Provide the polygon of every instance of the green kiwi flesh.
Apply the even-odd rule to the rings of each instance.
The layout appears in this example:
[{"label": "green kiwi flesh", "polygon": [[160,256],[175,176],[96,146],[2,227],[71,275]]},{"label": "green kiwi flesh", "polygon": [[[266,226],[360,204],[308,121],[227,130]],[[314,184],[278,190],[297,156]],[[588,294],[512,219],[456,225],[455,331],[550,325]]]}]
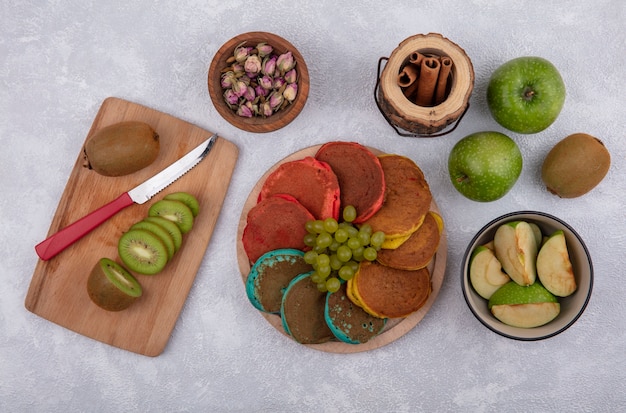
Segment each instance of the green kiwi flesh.
[{"label": "green kiwi flesh", "polygon": [[194,217],[190,208],[180,201],[161,199],[153,204],[149,209],[148,216],[159,216],[169,220],[177,224],[182,233],[184,234],[190,231],[193,225]]},{"label": "green kiwi flesh", "polygon": [[103,309],[109,311],[120,311],[126,309],[138,299],[142,294],[142,288],[139,282],[135,279],[131,273],[119,264],[108,258],[102,258],[94,266],[89,276],[87,283],[87,291],[90,298],[94,303]]},{"label": "green kiwi flesh", "polygon": [[171,235],[175,246],[175,251],[178,251],[182,245],[183,238],[182,233],[179,228],[177,224],[171,221],[159,216],[153,217],[147,217],[142,220],[144,221],[154,223],[161,226],[163,228]]},{"label": "green kiwi flesh", "polygon": [[174,192],[176,193],[171,193],[162,198],[168,200],[173,200],[181,202],[189,207],[194,217],[198,215],[200,207],[197,198],[190,194],[186,192]]},{"label": "green kiwi flesh", "polygon": [[164,228],[155,223],[144,220],[142,220],[133,225],[130,229],[143,229],[148,231],[152,233],[158,237],[162,241],[165,246],[167,250],[168,256],[168,260],[172,259],[176,251],[174,240],[172,235]]},{"label": "green kiwi flesh", "polygon": [[168,261],[168,253],[165,246],[159,237],[148,231],[143,229],[131,229],[120,237],[118,244],[118,251],[120,259],[129,270],[142,274],[149,275],[153,275],[158,273],[164,268]]}]

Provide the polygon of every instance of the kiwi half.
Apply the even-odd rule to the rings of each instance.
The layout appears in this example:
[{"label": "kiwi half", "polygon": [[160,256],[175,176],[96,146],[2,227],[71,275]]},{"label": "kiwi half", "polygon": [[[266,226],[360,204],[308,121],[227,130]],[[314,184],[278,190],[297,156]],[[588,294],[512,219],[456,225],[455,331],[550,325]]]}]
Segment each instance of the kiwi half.
[{"label": "kiwi half", "polygon": [[159,216],[169,220],[177,224],[182,233],[184,234],[190,231],[193,225],[194,217],[190,208],[182,202],[174,200],[161,199],[152,205],[149,209],[148,216]]},{"label": "kiwi half", "polygon": [[174,240],[171,234],[165,229],[161,226],[155,223],[144,220],[142,220],[131,226],[130,230],[135,229],[143,229],[153,233],[155,235],[162,241],[167,250],[168,256],[168,260],[172,259],[176,251]]},{"label": "kiwi half", "polygon": [[138,299],[142,294],[142,288],[139,282],[135,279],[131,273],[119,264],[108,258],[102,258],[94,265],[87,282],[87,291],[90,298],[95,304],[107,311],[120,311],[126,309]]},{"label": "kiwi half", "polygon": [[164,268],[168,261],[168,254],[167,249],[161,239],[153,233],[144,229],[131,229],[122,235],[118,243],[118,254],[123,263],[132,271],[142,274],[151,275],[156,274]]},{"label": "kiwi half", "polygon": [[200,206],[198,200],[193,195],[186,192],[174,192],[176,193],[171,193],[165,196],[163,199],[168,200],[173,200],[181,202],[189,207],[194,217],[198,216]]}]

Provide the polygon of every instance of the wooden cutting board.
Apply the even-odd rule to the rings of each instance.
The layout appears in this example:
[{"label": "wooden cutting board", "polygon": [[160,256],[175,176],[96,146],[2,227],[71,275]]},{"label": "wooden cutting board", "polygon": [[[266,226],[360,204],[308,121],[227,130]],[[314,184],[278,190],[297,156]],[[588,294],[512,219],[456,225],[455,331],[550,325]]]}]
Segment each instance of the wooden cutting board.
[{"label": "wooden cutting board", "polygon": [[[37,263],[25,301],[28,310],[52,322],[93,339],[146,356],[157,356],[164,350],[193,283],[208,246],[228,189],[238,156],[238,147],[220,136],[206,159],[189,172],[145,204],[129,206],[51,260]],[[86,281],[93,266],[104,256],[119,261],[116,243],[123,232],[147,215],[149,207],[166,194],[178,191],[189,192],[197,197],[201,206],[191,231],[184,236],[182,247],[161,273],[153,276],[136,275],[143,288],[143,296],[129,308],[117,313],[103,310],[91,302],[86,290]],[[122,121],[137,120],[150,124],[160,136],[160,152],[154,163],[140,171],[121,177],[106,177],[84,167],[83,153],[81,148],[52,221],[48,236],[114,199],[122,193],[131,189],[175,161],[213,133],[169,115],[138,104],[112,97],[106,99],[99,110],[87,137],[102,127]],[[33,247],[33,258],[37,257]]]}]

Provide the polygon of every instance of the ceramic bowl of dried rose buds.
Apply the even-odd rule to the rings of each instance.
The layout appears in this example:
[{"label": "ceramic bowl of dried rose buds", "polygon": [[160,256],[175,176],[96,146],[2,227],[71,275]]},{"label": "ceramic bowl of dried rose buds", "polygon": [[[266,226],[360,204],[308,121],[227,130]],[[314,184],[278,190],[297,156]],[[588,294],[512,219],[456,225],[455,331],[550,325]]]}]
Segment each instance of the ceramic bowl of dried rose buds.
[{"label": "ceramic bowl of dried rose buds", "polygon": [[226,42],[216,53],[210,65],[208,73],[208,88],[211,99],[218,113],[230,123],[242,130],[258,133],[272,132],[281,128],[292,122],[303,109],[309,93],[309,76],[306,64],[300,52],[288,41],[274,34],[265,32],[249,32],[238,35]]}]

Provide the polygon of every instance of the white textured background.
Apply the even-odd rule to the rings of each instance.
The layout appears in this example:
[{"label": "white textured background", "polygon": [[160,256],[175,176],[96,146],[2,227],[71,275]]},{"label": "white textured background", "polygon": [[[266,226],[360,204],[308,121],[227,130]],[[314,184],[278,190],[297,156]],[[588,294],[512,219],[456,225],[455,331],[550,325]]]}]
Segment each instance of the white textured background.
[{"label": "white textured background", "polygon": [[[261,412],[570,411],[624,411],[626,406],[625,208],[626,10],[622,0],[571,1],[356,1],[320,0],[310,2],[185,0],[169,1],[0,1],[0,248],[2,252],[0,285],[0,412],[255,411]],[[241,207],[254,183],[267,168],[285,156],[304,147],[336,139],[356,141],[413,158],[425,172],[447,223],[449,250],[446,276],[440,295],[425,319],[402,339],[375,351],[350,355],[326,354],[295,344],[273,330],[246,300],[236,263],[235,236]],[[240,156],[217,228],[167,348],[159,357],[149,358],[114,348],[63,329],[26,311],[23,303],[37,258],[33,246],[44,238],[77,154],[103,100],[112,95],[155,108],[219,133],[239,146]],[[538,342],[518,342],[495,335],[480,324],[467,309],[460,288],[460,262],[466,246],[479,227],[505,212],[530,208],[557,215],[572,225],[586,241],[595,265],[594,293],[586,311],[575,325],[557,337]],[[525,166],[517,185],[504,199],[488,204],[473,203],[456,193],[447,178],[447,156],[455,141],[478,130],[503,130],[490,118],[484,98],[488,75],[501,63],[521,55],[543,55],[559,68],[569,91],[561,116],[548,130],[533,136],[512,135],[524,154]],[[378,111],[372,96],[379,56],[389,56],[398,43],[411,35],[438,31],[464,48],[472,60],[477,78],[470,110],[453,135],[430,140],[397,137]],[[233,35],[252,30],[272,31],[298,46],[308,63],[312,92],[302,114],[290,125],[272,134],[251,134],[232,127],[217,114],[207,94],[206,72],[215,51]],[[600,137],[612,153],[613,165],[606,179],[591,193],[575,200],[560,200],[543,190],[538,169],[548,149],[567,134],[581,131]]]}]

